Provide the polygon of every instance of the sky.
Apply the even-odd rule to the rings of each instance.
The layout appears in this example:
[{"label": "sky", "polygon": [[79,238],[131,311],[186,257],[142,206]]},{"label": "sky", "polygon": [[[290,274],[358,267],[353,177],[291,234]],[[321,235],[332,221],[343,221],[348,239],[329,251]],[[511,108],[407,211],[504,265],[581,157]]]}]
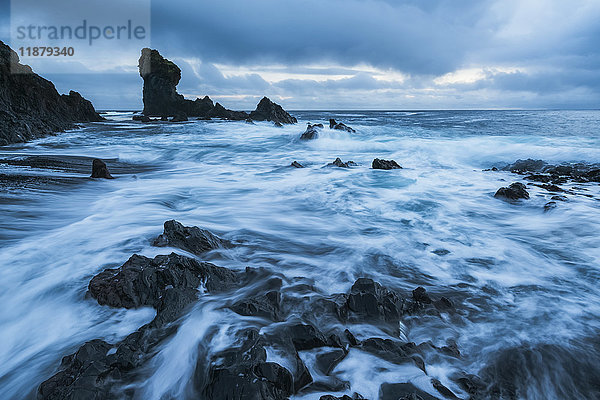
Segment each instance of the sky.
[{"label": "sky", "polygon": [[[251,110],[265,94],[289,110],[388,109],[513,109],[600,108],[600,0],[302,0],[249,0],[198,1],[170,0],[150,2],[149,45],[181,67],[183,77],[177,90],[190,99],[207,95],[229,108]],[[99,109],[142,109],[142,83],[137,70],[138,48],[127,49],[130,56],[115,56],[85,70],[37,71],[43,76],[53,81],[60,92],[79,91]],[[3,0],[1,39],[10,44],[10,6]]]}]

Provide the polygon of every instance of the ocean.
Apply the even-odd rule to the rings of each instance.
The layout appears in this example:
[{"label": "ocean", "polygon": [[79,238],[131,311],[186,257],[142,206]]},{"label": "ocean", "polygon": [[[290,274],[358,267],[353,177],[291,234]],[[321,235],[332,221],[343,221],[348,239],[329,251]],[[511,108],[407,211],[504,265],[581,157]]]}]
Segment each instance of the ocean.
[{"label": "ocean", "polygon": [[[282,304],[287,304],[285,322],[238,315],[226,306],[244,295],[248,288],[218,294],[204,293],[177,323],[173,332],[159,344],[127,392],[144,399],[199,399],[198,378],[213,355],[231,345],[236,331],[255,326],[265,335],[291,320],[308,321],[324,332],[347,328],[360,340],[375,337],[419,344],[426,371],[410,363],[395,362],[353,347],[326,377],[315,366],[319,348],[298,352],[314,381],[343,382],[336,392],[315,387],[293,395],[298,399],[316,399],[325,394],[359,394],[368,399],[380,398],[382,383],[409,383],[434,397],[443,398],[431,382],[433,377],[463,400],[471,395],[457,377],[475,375],[483,381],[483,398],[546,399],[600,399],[600,184],[568,181],[562,185],[566,199],[548,211],[543,208],[557,193],[529,184],[530,199],[511,202],[493,197],[497,189],[513,182],[532,183],[501,167],[521,159],[540,159],[550,164],[600,162],[600,111],[292,111],[300,123],[279,128],[267,122],[195,121],[180,123],[134,123],[129,112],[106,112],[108,120],[28,143],[0,148],[0,394],[1,399],[35,398],[38,385],[58,371],[62,357],[76,351],[84,342],[99,338],[113,344],[153,319],[156,312],[152,307],[124,310],[101,306],[86,294],[90,279],[103,270],[120,266],[134,253],[149,257],[181,250],[152,247],[152,242],[168,219],[209,230],[233,245],[206,253],[201,259],[237,271],[258,267],[268,277],[281,279]],[[454,311],[403,316],[397,336],[373,324],[331,321],[312,302],[348,291],[360,277],[367,277],[407,298],[420,285],[435,299],[445,297],[452,302]],[[324,128],[316,140],[298,140],[308,122],[325,124],[332,117],[356,129],[355,134]],[[91,180],[91,157],[105,159],[115,180]],[[403,169],[372,170],[373,158],[394,159]],[[267,349],[267,359],[287,367],[290,358],[274,346]],[[326,166],[337,158],[358,164],[349,168]],[[455,342],[459,355],[436,351]],[[20,161],[38,158],[40,165]],[[289,167],[294,160],[306,168]]]}]

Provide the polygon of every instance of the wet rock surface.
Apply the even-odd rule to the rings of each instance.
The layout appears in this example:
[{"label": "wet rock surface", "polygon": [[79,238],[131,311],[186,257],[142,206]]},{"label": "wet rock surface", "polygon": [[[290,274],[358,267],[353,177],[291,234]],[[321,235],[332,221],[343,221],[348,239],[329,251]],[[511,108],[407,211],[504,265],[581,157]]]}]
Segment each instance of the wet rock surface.
[{"label": "wet rock surface", "polygon": [[113,179],[113,176],[111,175],[105,162],[99,159],[94,159],[92,163],[92,172],[91,176],[92,178],[96,178]]},{"label": "wet rock surface", "polygon": [[329,121],[329,125],[330,129],[339,130],[345,131],[351,133],[355,133],[356,131],[352,128],[342,123],[338,122],[337,123],[335,119],[330,119]]},{"label": "wet rock surface", "polygon": [[309,122],[305,131],[300,137],[301,140],[310,140],[318,138],[320,130],[324,128],[322,124],[310,124]]},{"label": "wet rock surface", "polygon": [[359,165],[352,161],[343,162],[338,156],[332,163],[327,164],[327,166],[333,166],[343,168],[348,168],[354,166],[355,166]]},{"label": "wet rock surface", "polygon": [[402,169],[402,168],[396,161],[392,160],[386,160],[375,158],[372,163],[372,168],[375,169],[389,170],[394,169]]},{"label": "wet rock surface", "polygon": [[75,123],[82,122],[93,122],[105,120],[94,109],[91,103],[82,97],[78,92],[72,91],[67,95],[59,95],[53,83],[35,74],[29,66],[20,64],[18,54],[0,40],[0,80],[2,84],[0,91],[0,146],[33,140],[46,135],[75,128]]},{"label": "wet rock surface", "polygon": [[502,187],[495,193],[494,197],[506,199],[510,200],[529,199],[529,194],[526,189],[525,185],[519,182],[515,182],[507,187]]},{"label": "wet rock surface", "polygon": [[153,245],[157,247],[164,247],[169,246],[178,248],[189,252],[198,255],[208,251],[213,250],[226,245],[226,242],[207,230],[196,227],[186,227],[174,220],[169,220],[164,223],[164,232],[154,240]]}]

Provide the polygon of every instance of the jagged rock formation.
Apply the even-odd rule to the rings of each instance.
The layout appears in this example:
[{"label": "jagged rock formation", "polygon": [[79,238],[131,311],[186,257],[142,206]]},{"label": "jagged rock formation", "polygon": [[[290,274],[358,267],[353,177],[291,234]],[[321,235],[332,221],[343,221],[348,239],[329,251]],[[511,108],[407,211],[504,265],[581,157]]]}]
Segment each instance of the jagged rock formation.
[{"label": "jagged rock formation", "polygon": [[511,200],[525,199],[529,199],[529,194],[526,189],[525,185],[519,182],[515,182],[507,187],[502,187],[495,193],[494,197],[499,198],[503,198]]},{"label": "jagged rock formation", "polygon": [[375,158],[372,163],[372,168],[375,169],[389,170],[394,169],[402,169],[402,167],[394,160],[387,160]]},{"label": "jagged rock formation", "polygon": [[92,163],[92,171],[91,178],[96,178],[113,179],[113,177],[110,173],[108,168],[105,162],[99,159],[94,159]]},{"label": "jagged rock formation", "polygon": [[[229,110],[218,103],[214,104],[212,100],[207,96],[192,101],[184,98],[184,96],[178,93],[176,88],[181,78],[181,70],[177,65],[161,56],[159,52],[145,47],[141,53],[138,66],[140,75],[144,79],[143,95],[144,109],[142,113],[146,116],[171,117],[186,115],[186,117],[198,117],[202,119],[218,118],[232,120],[245,120],[250,119],[260,121],[266,120],[278,123],[295,123],[296,119],[283,110],[283,108],[265,97],[261,100],[256,109],[250,115],[246,112]],[[175,120],[182,120],[180,117]]]},{"label": "jagged rock formation", "polygon": [[279,105],[273,102],[267,97],[263,97],[259,103],[254,111],[250,113],[250,119],[257,121],[268,121],[277,122],[281,124],[292,124],[297,123],[297,119],[288,113]]},{"label": "jagged rock formation", "polygon": [[308,123],[306,130],[301,136],[300,139],[303,140],[309,140],[318,138],[320,130],[324,128],[322,124],[312,124]]},{"label": "jagged rock formation", "polygon": [[60,95],[53,84],[47,80],[34,73],[29,66],[20,64],[18,54],[0,40],[0,145],[29,141],[56,132],[60,132],[74,127],[76,122],[83,122],[102,121],[103,119],[94,109],[91,103],[76,92],[72,91],[67,95]]}]

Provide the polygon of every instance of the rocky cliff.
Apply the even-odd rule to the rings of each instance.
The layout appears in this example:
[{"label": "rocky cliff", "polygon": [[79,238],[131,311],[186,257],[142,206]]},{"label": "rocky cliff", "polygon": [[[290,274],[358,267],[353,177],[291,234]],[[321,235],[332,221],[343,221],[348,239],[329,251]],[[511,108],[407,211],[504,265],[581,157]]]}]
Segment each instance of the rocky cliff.
[{"label": "rocky cliff", "polygon": [[76,92],[72,91],[67,95],[60,95],[52,83],[36,74],[32,70],[29,66],[20,64],[18,55],[8,46],[0,41],[0,145],[29,141],[56,132],[60,132],[73,127],[76,122],[100,121],[104,119],[94,109],[91,103]]},{"label": "rocky cliff", "polygon": [[176,64],[166,59],[156,50],[144,48],[141,53],[138,66],[140,75],[144,81],[143,94],[144,109],[143,114],[147,116],[164,117],[179,116],[183,114],[188,117],[213,118],[219,118],[231,120],[245,120],[249,118],[257,120],[266,120],[282,124],[296,123],[296,119],[289,114],[280,106],[265,97],[251,114],[241,111],[235,111],[227,109],[218,103],[214,104],[212,100],[207,96],[201,99],[191,100],[186,99],[178,93],[176,88],[181,78],[181,70]]}]

